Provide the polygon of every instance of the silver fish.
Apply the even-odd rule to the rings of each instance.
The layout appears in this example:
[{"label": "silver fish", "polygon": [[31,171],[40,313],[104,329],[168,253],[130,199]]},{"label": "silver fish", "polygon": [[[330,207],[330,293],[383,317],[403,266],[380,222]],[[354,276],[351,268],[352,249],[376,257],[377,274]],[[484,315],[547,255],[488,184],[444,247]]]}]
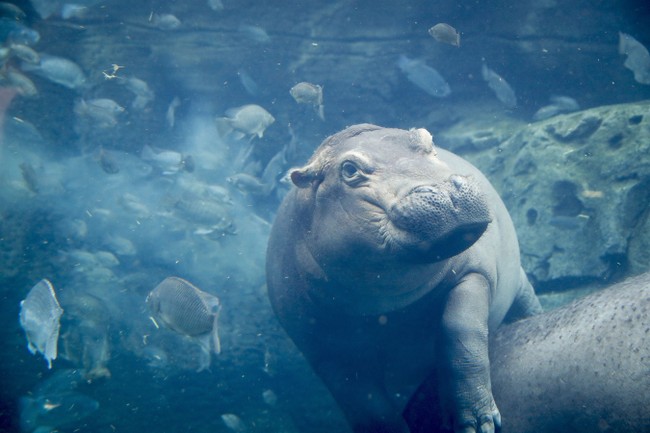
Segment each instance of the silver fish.
[{"label": "silver fish", "polygon": [[149,103],[155,99],[155,93],[153,92],[145,81],[135,77],[129,77],[120,82],[131,92],[136,96],[131,105],[134,110],[143,110]]},{"label": "silver fish", "polygon": [[40,61],[40,56],[35,50],[28,46],[23,44],[12,44],[10,47],[11,53],[20,59],[26,62],[34,64],[38,64]]},{"label": "silver fish", "polygon": [[172,14],[158,14],[152,13],[149,20],[151,24],[158,28],[162,30],[173,30],[179,28],[181,25],[181,21],[177,17]]},{"label": "silver fish", "polygon": [[266,30],[261,27],[253,25],[247,25],[243,24],[239,26],[239,31],[251,40],[260,43],[268,43],[271,39]]},{"label": "silver fish", "polygon": [[20,304],[20,323],[27,337],[29,351],[33,354],[37,352],[41,353],[46,360],[51,370],[52,362],[57,356],[57,348],[60,326],[60,318],[64,311],[60,306],[53,287],[50,281],[43,279],[32,288],[25,299]]},{"label": "silver fish", "polygon": [[242,420],[236,415],[231,413],[221,414],[221,418],[225,425],[231,430],[237,433],[243,433],[247,431],[246,427]]},{"label": "silver fish", "polygon": [[175,124],[175,116],[176,110],[181,104],[181,103],[180,99],[176,96],[175,96],[170,103],[167,109],[166,114],[166,122],[170,129],[174,129],[173,128]]},{"label": "silver fish", "polygon": [[321,86],[306,82],[301,82],[292,87],[290,90],[291,95],[297,103],[313,105],[316,109],[321,120],[324,120],[323,91],[323,87]]},{"label": "silver fish", "polygon": [[225,8],[222,1],[220,0],[207,0],[207,3],[210,8],[214,11],[221,11]]},{"label": "silver fish", "polygon": [[650,84],[650,54],[645,46],[628,34],[619,32],[619,54],[627,56],[623,66],[634,72],[634,80],[642,84]]},{"label": "silver fish", "polygon": [[565,96],[551,96],[550,99],[551,104],[541,107],[533,116],[534,120],[538,121],[553,117],[559,114],[572,112],[580,109],[579,104],[573,98]]},{"label": "silver fish", "polygon": [[246,136],[262,138],[265,130],[269,126],[276,120],[268,111],[258,105],[251,104],[229,109],[226,112],[226,117],[216,118],[217,128],[221,136],[226,136],[232,134],[237,138],[240,139]]},{"label": "silver fish", "polygon": [[126,110],[112,99],[104,98],[86,100],[82,99],[75,101],[74,110],[79,119],[87,120],[94,126],[101,128],[109,128],[117,125],[117,116]]},{"label": "silver fish", "polygon": [[154,319],[173,331],[194,339],[202,348],[205,353],[213,352],[218,355],[221,350],[217,324],[219,313],[221,306],[219,299],[215,296],[202,291],[187,281],[177,277],[168,277],[152,290],[147,297],[146,302],[152,313]]},{"label": "silver fish", "polygon": [[142,159],[151,163],[161,171],[163,175],[170,175],[175,174],[181,170],[185,169],[185,158],[181,153],[169,150],[155,150],[151,147],[147,145],[144,145],[141,154]]},{"label": "silver fish", "polygon": [[448,24],[444,23],[438,23],[429,29],[428,32],[434,39],[440,42],[449,44],[460,48],[460,35],[456,29]]},{"label": "silver fish", "polygon": [[436,97],[440,98],[448,96],[451,92],[449,85],[441,75],[433,68],[427,65],[422,60],[414,60],[402,55],[399,59],[397,64],[400,69],[407,77],[411,82],[430,95]]},{"label": "silver fish", "polygon": [[482,76],[492,90],[500,101],[509,108],[515,108],[517,104],[516,96],[514,91],[507,81],[491,69],[484,63],[482,66]]},{"label": "silver fish", "polygon": [[64,3],[61,8],[61,16],[64,20],[73,19],[84,19],[88,11],[88,7],[80,4],[68,3]]},{"label": "silver fish", "polygon": [[7,82],[12,87],[16,90],[19,95],[26,97],[33,97],[37,95],[38,91],[35,85],[29,78],[17,71],[12,68],[8,68],[6,72],[5,71],[6,76],[5,78]]},{"label": "silver fish", "polygon": [[34,64],[27,62],[22,62],[22,70],[28,72],[33,72],[55,83],[71,89],[78,89],[86,86],[86,76],[80,67],[75,63],[68,59],[56,56],[45,54],[40,54],[40,63]]}]

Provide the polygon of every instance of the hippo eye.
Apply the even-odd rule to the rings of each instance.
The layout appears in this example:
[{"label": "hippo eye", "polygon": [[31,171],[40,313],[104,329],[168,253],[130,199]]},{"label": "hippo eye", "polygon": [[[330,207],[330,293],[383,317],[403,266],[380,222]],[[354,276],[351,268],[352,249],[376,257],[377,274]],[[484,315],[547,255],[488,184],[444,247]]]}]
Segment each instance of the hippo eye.
[{"label": "hippo eye", "polygon": [[341,165],[340,172],[341,170],[341,175],[344,181],[352,186],[355,186],[359,183],[365,179],[365,177],[362,172],[360,168],[352,161],[346,160]]}]

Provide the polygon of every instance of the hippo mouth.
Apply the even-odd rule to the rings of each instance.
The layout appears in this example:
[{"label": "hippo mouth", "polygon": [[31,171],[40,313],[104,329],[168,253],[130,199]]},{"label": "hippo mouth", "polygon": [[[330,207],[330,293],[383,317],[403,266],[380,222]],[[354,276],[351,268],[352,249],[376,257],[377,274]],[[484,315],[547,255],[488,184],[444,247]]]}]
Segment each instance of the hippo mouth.
[{"label": "hippo mouth", "polygon": [[452,175],[447,181],[434,185],[420,185],[408,192],[389,212],[389,218],[392,224],[391,236],[393,243],[406,252],[409,260],[425,262],[436,262],[456,255],[470,248],[486,231],[491,219],[486,199],[476,183],[464,176]]}]

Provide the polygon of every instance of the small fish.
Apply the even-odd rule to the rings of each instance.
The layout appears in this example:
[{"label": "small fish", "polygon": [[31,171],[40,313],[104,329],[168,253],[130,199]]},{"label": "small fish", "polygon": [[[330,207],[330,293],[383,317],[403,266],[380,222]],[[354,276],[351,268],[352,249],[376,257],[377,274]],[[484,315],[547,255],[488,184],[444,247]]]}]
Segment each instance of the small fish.
[{"label": "small fish", "polygon": [[452,45],[460,48],[460,35],[458,31],[453,27],[448,24],[444,23],[438,23],[429,29],[428,32],[434,39],[440,42]]},{"label": "small fish", "polygon": [[414,60],[402,55],[398,61],[398,66],[403,73],[407,76],[408,80],[430,95],[439,98],[447,97],[451,92],[449,85],[441,75],[433,68],[427,65],[422,60]]},{"label": "small fish", "polygon": [[59,305],[53,285],[47,279],[43,279],[31,288],[27,296],[20,304],[20,324],[25,332],[28,343],[28,349],[32,354],[41,353],[45,358],[48,364],[48,369],[51,369],[53,360],[57,359],[57,348],[60,326],[60,318],[63,313],[63,309]]},{"label": "small fish", "polygon": [[244,193],[249,193],[255,195],[262,196],[267,194],[270,190],[269,185],[264,183],[256,177],[246,173],[238,173],[231,176],[226,179],[228,183],[232,185]]},{"label": "small fish", "polygon": [[509,108],[514,108],[517,106],[517,102],[515,93],[511,86],[499,75],[491,69],[483,62],[482,69],[482,76],[492,90],[500,101]]},{"label": "small fish", "polygon": [[28,27],[22,24],[20,21],[10,17],[2,16],[0,19],[0,42],[4,42],[10,45],[13,44],[34,45],[40,40],[40,36],[39,32]]},{"label": "small fish", "polygon": [[241,70],[237,72],[240,82],[248,94],[252,96],[256,96],[259,95],[259,87],[250,75],[245,71]]},{"label": "small fish", "polygon": [[550,99],[551,104],[540,108],[533,116],[534,120],[538,121],[553,117],[559,114],[572,112],[580,109],[579,104],[572,98],[565,96],[551,96]]},{"label": "small fish", "polygon": [[180,106],[181,102],[179,98],[175,96],[170,103],[167,109],[166,114],[166,122],[170,129],[174,129],[173,128],[175,124],[175,117],[176,109]]},{"label": "small fish", "polygon": [[73,19],[83,19],[86,15],[88,11],[88,7],[80,4],[68,3],[64,3],[61,9],[61,16],[64,20]]},{"label": "small fish", "polygon": [[131,240],[121,236],[109,234],[104,241],[105,246],[116,254],[120,256],[133,256],[137,254],[137,250],[134,244]]},{"label": "small fish", "polygon": [[79,89],[86,86],[86,77],[83,71],[77,64],[70,60],[65,58],[44,54],[40,54],[40,64],[33,64],[26,62],[22,62],[22,70],[28,72],[33,72],[55,83],[71,89]]},{"label": "small fish", "polygon": [[[209,359],[209,352],[219,354],[221,350],[217,323],[221,306],[219,299],[215,296],[202,291],[187,281],[177,277],[169,277],[164,280],[149,293],[146,299],[147,304],[157,322],[172,330],[195,340],[200,346]],[[209,367],[209,360],[207,365],[202,365],[201,369]]]},{"label": "small fish", "polygon": [[628,34],[619,32],[619,54],[627,56],[623,65],[634,73],[634,80],[642,84],[650,84],[650,54],[645,46]]},{"label": "small fish", "polygon": [[298,104],[305,104],[314,105],[321,120],[324,120],[323,91],[323,87],[321,86],[306,82],[302,82],[297,84],[290,89],[290,94]]},{"label": "small fish", "polygon": [[86,100],[82,99],[75,101],[74,110],[75,114],[80,118],[86,118],[95,126],[102,128],[107,128],[117,126],[117,116],[125,111],[125,109],[112,99],[104,98],[97,98]]},{"label": "small fish", "polygon": [[26,45],[20,44],[13,44],[8,48],[10,48],[11,54],[24,61],[29,63],[36,64],[40,63],[40,56],[35,50],[30,47]]},{"label": "small fish", "polygon": [[270,389],[267,389],[263,391],[262,396],[263,400],[267,405],[271,406],[275,406],[277,403],[278,398],[274,391]]},{"label": "small fish", "polygon": [[182,170],[186,167],[185,159],[181,153],[169,150],[155,150],[151,147],[147,145],[144,145],[141,155],[142,159],[151,163],[162,172],[163,175],[170,175],[175,174]]},{"label": "small fish", "polygon": [[231,413],[221,414],[221,418],[225,425],[231,430],[237,433],[243,433],[247,431],[246,427],[242,420],[236,415]]},{"label": "small fish", "polygon": [[117,174],[119,171],[119,166],[116,159],[111,152],[107,151],[102,148],[100,148],[99,152],[98,159],[100,166],[105,173],[110,174]]},{"label": "small fish", "polygon": [[19,22],[25,20],[27,17],[24,11],[17,6],[11,3],[5,2],[0,2],[0,16]]},{"label": "small fish", "polygon": [[151,102],[155,99],[155,95],[148,85],[145,81],[135,77],[130,77],[122,80],[121,83],[131,92],[136,96],[131,105],[133,109],[140,111],[144,109]]},{"label": "small fish", "polygon": [[38,91],[35,85],[29,78],[17,71],[12,68],[7,68],[5,78],[12,88],[14,88],[19,95],[30,98],[38,95]]},{"label": "small fish", "polygon": [[174,204],[174,208],[179,212],[182,217],[194,223],[201,224],[216,224],[225,219],[230,219],[227,209],[222,203],[215,201],[192,197],[183,197]]},{"label": "small fish", "polygon": [[220,0],[207,0],[207,3],[211,10],[212,9],[214,11],[220,11],[224,10],[224,5],[222,1]]},{"label": "small fish", "polygon": [[271,39],[266,30],[261,27],[252,25],[247,25],[243,24],[239,26],[239,31],[251,40],[260,43],[270,43]]},{"label": "small fish", "polygon": [[39,192],[39,185],[38,176],[34,167],[28,162],[24,162],[19,165],[23,179],[28,189],[32,192],[36,194]]},{"label": "small fish", "polygon": [[152,25],[162,30],[173,30],[179,28],[181,25],[181,21],[177,17],[172,14],[159,14],[151,13],[149,20]]},{"label": "small fish", "polygon": [[236,138],[240,139],[246,136],[262,138],[265,130],[269,126],[276,120],[268,111],[258,105],[251,104],[229,109],[226,112],[226,117],[221,117],[216,119],[218,132],[222,136],[234,134]]}]

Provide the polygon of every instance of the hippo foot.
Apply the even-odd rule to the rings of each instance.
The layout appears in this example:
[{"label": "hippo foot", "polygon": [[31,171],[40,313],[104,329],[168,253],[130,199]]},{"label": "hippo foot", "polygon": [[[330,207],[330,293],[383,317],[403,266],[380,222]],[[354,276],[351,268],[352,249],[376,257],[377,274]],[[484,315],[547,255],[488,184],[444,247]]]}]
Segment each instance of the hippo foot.
[{"label": "hippo foot", "polygon": [[468,422],[456,429],[456,433],[498,433],[501,429],[501,416],[499,410],[495,409],[489,414],[480,416],[475,420]]}]

